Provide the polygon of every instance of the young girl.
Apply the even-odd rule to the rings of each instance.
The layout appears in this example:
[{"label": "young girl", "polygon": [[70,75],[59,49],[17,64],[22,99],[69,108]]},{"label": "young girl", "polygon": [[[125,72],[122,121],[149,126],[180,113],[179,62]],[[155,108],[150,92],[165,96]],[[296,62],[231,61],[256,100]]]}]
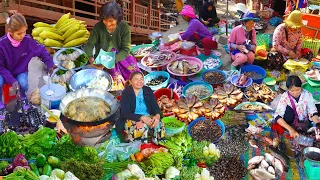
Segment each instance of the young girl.
[{"label": "young girl", "polygon": [[[8,21],[8,33],[1,37],[0,42],[0,97],[2,97],[2,88],[5,83],[11,85],[14,89],[19,90],[22,98],[23,107],[26,111],[28,108],[28,103],[26,97],[26,93],[28,89],[28,65],[32,57],[40,57],[45,64],[47,68],[47,72],[51,74],[53,69],[53,60],[51,56],[43,45],[38,44],[35,40],[32,39],[30,35],[26,34],[26,31],[28,27],[25,17],[18,13],[12,16]],[[0,98],[0,120],[4,119],[5,106]]]}]

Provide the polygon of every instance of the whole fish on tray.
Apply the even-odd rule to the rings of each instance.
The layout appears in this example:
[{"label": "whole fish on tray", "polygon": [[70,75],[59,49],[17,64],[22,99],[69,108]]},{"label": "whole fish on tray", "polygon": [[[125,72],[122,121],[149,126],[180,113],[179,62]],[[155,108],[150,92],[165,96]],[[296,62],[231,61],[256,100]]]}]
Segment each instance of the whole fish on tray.
[{"label": "whole fish on tray", "polygon": [[145,64],[148,66],[160,66],[168,64],[165,62],[168,61],[172,58],[172,54],[171,53],[157,52],[156,53],[152,53],[148,55],[147,59],[145,60]]},{"label": "whole fish on tray", "polygon": [[200,67],[196,64],[191,64],[186,60],[177,60],[173,62],[172,62],[169,67],[171,71],[177,74],[190,74],[194,73],[198,71]]}]

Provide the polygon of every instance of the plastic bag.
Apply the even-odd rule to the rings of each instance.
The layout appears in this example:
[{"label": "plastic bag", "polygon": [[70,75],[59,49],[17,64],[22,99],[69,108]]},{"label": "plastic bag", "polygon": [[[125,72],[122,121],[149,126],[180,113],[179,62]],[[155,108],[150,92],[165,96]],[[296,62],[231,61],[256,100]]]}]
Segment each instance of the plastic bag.
[{"label": "plastic bag", "polygon": [[135,141],[137,142],[127,143],[121,143],[117,145],[119,146],[114,147],[114,151],[116,152],[117,159],[120,161],[124,161],[128,159],[129,159],[131,154],[134,154],[140,151],[140,147],[142,143],[139,141]]},{"label": "plastic bag", "polygon": [[302,73],[306,72],[307,69],[312,66],[312,63],[304,64],[297,61],[295,61],[290,59],[288,60],[284,63],[283,67],[287,69],[292,73],[293,72],[298,72]]},{"label": "plastic bag", "polygon": [[180,48],[185,50],[189,50],[193,48],[195,45],[195,43],[193,42],[187,41],[183,41],[181,44]]},{"label": "plastic bag", "polygon": [[116,162],[117,160],[117,156],[115,155],[116,151],[112,148],[120,144],[120,140],[118,136],[115,131],[116,130],[111,130],[112,135],[111,136],[109,141],[108,142],[108,143],[100,145],[100,147],[98,147],[99,151],[101,150],[101,152],[98,152],[98,156],[104,158],[109,162]]},{"label": "plastic bag", "polygon": [[113,69],[115,66],[115,52],[107,52],[102,49],[100,49],[100,51],[97,57],[94,62],[94,64],[101,64],[108,69]]}]

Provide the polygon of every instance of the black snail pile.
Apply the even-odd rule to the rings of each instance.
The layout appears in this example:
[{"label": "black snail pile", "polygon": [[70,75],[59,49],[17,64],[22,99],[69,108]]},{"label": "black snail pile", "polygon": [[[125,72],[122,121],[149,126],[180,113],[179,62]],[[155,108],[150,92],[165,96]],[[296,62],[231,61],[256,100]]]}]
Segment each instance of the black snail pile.
[{"label": "black snail pile", "polygon": [[147,86],[156,86],[161,84],[167,80],[167,78],[163,76],[159,76],[159,77],[153,79],[146,83]]},{"label": "black snail pile", "polygon": [[244,178],[246,176],[247,172],[246,168],[244,167],[244,163],[241,161],[236,157],[228,157],[222,156],[222,158],[221,158],[216,162],[214,164],[211,168],[209,168],[210,173],[214,178],[216,180],[240,180]]}]

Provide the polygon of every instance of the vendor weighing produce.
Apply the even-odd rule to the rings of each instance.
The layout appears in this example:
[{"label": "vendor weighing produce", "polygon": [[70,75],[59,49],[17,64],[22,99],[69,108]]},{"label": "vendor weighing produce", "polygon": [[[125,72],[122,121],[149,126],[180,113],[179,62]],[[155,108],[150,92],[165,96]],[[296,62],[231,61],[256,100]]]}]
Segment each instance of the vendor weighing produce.
[{"label": "vendor weighing produce", "polygon": [[[44,46],[39,44],[34,40],[26,32],[28,25],[24,16],[18,13],[13,15],[7,20],[8,26],[8,33],[1,37],[0,42],[0,89],[1,89],[5,83],[10,85],[16,90],[20,90],[20,93],[24,110],[29,109],[28,102],[26,97],[26,93],[28,89],[28,65],[32,57],[40,57],[47,67],[47,71],[50,75],[53,70],[53,59]],[[0,100],[0,120],[3,120],[4,118],[5,107],[1,98]],[[2,97],[2,89],[0,91],[0,97]]]},{"label": "vendor weighing produce", "polygon": [[284,128],[289,131],[291,137],[295,138],[299,136],[299,133],[306,133],[308,129],[309,124],[309,120],[312,120],[318,127],[319,119],[317,109],[315,103],[311,94],[307,91],[301,88],[302,82],[298,76],[289,76],[287,79],[286,84],[288,91],[282,94],[274,116],[276,123],[274,126],[279,133],[279,127],[280,129]]},{"label": "vendor weighing produce", "polygon": [[[125,81],[129,79],[130,74],[135,71],[140,71],[137,65],[135,58],[129,54],[131,46],[131,37],[130,26],[126,22],[122,21],[122,14],[123,10],[121,9],[120,5],[115,2],[108,2],[101,8],[100,17],[100,21],[94,27],[87,43],[84,47],[84,52],[88,55],[90,64],[93,67],[101,70],[105,68],[105,64],[101,63],[96,65],[96,61],[101,57],[107,55],[107,52],[115,52],[115,64],[112,68],[108,68],[108,72],[112,77],[114,82],[113,87],[114,90],[121,90],[124,88],[123,85]],[[95,47],[95,53],[92,52]]]}]

